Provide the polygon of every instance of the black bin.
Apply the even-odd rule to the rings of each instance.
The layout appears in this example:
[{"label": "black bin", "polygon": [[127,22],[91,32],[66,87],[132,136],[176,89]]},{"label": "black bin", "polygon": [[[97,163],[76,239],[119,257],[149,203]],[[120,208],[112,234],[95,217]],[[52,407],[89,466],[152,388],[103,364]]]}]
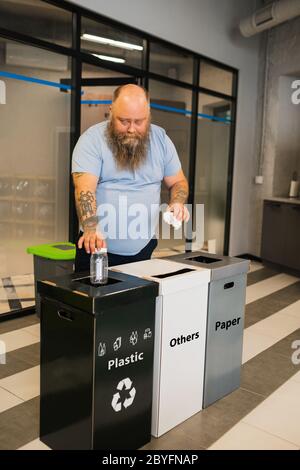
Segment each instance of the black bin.
[{"label": "black bin", "polygon": [[93,287],[88,276],[73,274],[38,282],[38,291],[41,298],[41,383],[40,406],[40,440],[53,449],[136,449],[150,441],[151,425],[152,390],[155,313],[155,300],[158,293],[158,284],[121,273],[110,272],[107,286]]}]

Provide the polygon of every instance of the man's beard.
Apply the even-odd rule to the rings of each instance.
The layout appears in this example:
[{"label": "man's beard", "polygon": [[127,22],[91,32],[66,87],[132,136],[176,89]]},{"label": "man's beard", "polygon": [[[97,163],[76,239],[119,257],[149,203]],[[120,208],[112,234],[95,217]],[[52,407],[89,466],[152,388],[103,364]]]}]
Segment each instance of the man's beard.
[{"label": "man's beard", "polygon": [[113,119],[111,119],[108,124],[106,131],[106,136],[108,144],[111,149],[118,167],[119,169],[123,170],[127,169],[132,170],[136,170],[145,162],[147,155],[149,140],[150,119],[146,130],[143,135],[139,134],[132,135],[127,133],[119,133],[115,130]]}]

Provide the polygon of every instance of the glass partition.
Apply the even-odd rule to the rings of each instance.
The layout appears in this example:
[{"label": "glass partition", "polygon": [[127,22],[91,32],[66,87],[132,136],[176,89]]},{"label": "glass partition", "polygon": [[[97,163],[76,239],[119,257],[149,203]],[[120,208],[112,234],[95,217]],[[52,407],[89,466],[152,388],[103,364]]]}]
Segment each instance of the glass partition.
[{"label": "glass partition", "polygon": [[[0,183],[0,231],[1,241],[0,254],[1,260],[0,267],[1,279],[33,273],[32,255],[26,254],[26,247],[36,244],[68,240],[69,186],[70,96],[70,85],[61,85],[61,80],[71,78],[69,61],[67,57],[43,50],[42,55],[43,60],[36,62],[42,50],[0,38],[0,79],[6,88],[6,103],[0,105],[0,166],[1,170]],[[0,308],[7,308],[5,301]],[[23,306],[27,306],[25,300]]]},{"label": "glass partition", "polygon": [[[149,88],[151,103],[151,109],[152,123],[160,126],[165,129],[166,133],[171,139],[175,146],[181,162],[182,168],[187,178],[189,177],[190,147],[191,119],[191,112],[192,92],[186,89],[166,84],[158,81],[150,80],[149,84]],[[172,236],[171,240],[164,240],[160,237],[158,249],[172,248],[176,247],[183,250],[185,245],[185,240],[183,236],[177,239],[177,231],[172,232]],[[169,192],[165,186],[162,186],[161,203],[169,203]]]},{"label": "glass partition", "polygon": [[142,68],[143,58],[143,53],[144,49],[143,44],[143,39],[132,34],[114,28],[107,24],[98,22],[90,19],[91,18],[82,18],[81,39],[81,50],[96,56],[106,62],[113,62],[132,66],[138,68]]},{"label": "glass partition", "polygon": [[40,0],[0,0],[0,27],[50,42],[54,44],[62,45],[66,47],[71,47],[72,43],[72,13]]},{"label": "glass partition", "polygon": [[193,57],[187,53],[183,53],[173,49],[169,48],[157,43],[151,42],[150,45],[150,70],[158,74],[174,79],[189,83],[192,83],[193,77]]},{"label": "glass partition", "polygon": [[208,63],[204,61],[201,61],[200,66],[200,77],[199,86],[215,91],[232,96],[233,94],[233,72],[217,67]]},{"label": "glass partition", "polygon": [[231,126],[231,103],[209,95],[200,94],[199,99],[197,143],[196,166],[195,190],[194,203],[204,204],[204,231],[205,243],[203,248],[213,253],[223,254],[224,246],[228,175],[229,149]]}]

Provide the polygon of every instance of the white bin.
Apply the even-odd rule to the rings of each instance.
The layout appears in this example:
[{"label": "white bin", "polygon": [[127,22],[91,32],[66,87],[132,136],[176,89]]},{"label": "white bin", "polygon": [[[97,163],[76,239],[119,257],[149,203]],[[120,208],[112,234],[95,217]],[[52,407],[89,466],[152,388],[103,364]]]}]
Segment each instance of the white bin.
[{"label": "white bin", "polygon": [[114,270],[155,281],[159,283],[159,295],[156,302],[153,393],[152,418],[152,435],[156,437],[160,436],[198,412],[202,409],[205,354],[205,347],[207,312],[208,288],[210,277],[210,270],[204,268],[200,270],[189,265],[158,259],[122,265],[112,268]]}]

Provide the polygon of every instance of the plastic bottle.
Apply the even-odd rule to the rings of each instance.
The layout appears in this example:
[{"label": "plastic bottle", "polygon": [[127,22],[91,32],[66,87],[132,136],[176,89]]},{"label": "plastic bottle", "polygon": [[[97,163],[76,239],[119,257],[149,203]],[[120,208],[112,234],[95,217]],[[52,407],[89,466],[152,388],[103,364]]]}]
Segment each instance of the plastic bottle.
[{"label": "plastic bottle", "polygon": [[107,248],[102,248],[97,250],[91,255],[90,260],[90,275],[91,283],[95,285],[105,285],[108,280],[108,265]]}]

